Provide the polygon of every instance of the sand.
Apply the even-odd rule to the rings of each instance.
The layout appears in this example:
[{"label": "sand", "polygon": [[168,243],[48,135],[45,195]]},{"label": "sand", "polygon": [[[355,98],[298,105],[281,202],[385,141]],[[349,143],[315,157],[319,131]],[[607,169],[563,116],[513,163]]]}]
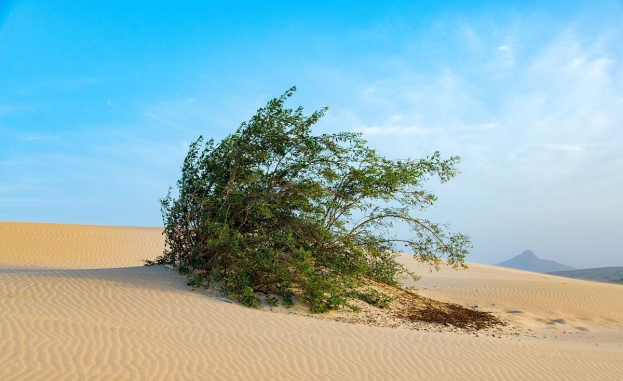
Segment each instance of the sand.
[{"label": "sand", "polygon": [[356,325],[284,313],[269,312],[226,303],[188,287],[184,278],[159,266],[141,267],[141,259],[156,257],[162,250],[161,229],[0,222],[0,380],[205,380],[209,379],[368,380],[621,380],[623,376],[623,286],[575,280],[473,264],[465,271],[457,272],[447,269],[431,274],[406,256],[402,258],[424,278],[415,285],[423,295],[497,313],[510,323],[504,334],[433,332]]}]

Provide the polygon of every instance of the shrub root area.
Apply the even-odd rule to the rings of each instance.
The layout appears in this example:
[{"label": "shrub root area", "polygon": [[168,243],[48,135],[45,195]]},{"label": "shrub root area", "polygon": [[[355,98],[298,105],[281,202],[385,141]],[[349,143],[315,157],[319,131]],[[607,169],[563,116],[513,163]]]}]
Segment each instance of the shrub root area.
[{"label": "shrub root area", "polygon": [[417,294],[411,291],[374,282],[370,286],[382,293],[391,297],[392,301],[386,308],[380,308],[360,301],[354,302],[362,311],[358,313],[346,313],[332,319],[352,323],[386,327],[412,329],[430,331],[461,331],[473,332],[483,330],[494,330],[499,331],[508,324],[490,312],[476,310],[456,304],[437,301]]}]

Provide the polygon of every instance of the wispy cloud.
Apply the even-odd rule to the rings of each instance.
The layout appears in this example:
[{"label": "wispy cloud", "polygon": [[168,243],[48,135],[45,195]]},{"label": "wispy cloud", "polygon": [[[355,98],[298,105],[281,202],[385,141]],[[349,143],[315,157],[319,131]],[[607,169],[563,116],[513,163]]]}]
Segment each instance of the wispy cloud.
[{"label": "wispy cloud", "polygon": [[567,151],[576,152],[584,150],[581,146],[575,145],[560,144],[550,143],[546,143],[541,145],[543,147],[549,149],[561,151]]},{"label": "wispy cloud", "polygon": [[[434,211],[463,226],[473,234],[478,250],[491,251],[517,240],[519,249],[530,242],[544,242],[540,234],[553,226],[570,225],[559,231],[580,235],[579,228],[590,215],[596,225],[621,226],[623,175],[623,95],[623,59],[616,47],[623,43],[623,36],[616,33],[589,37],[577,35],[572,28],[561,31],[552,38],[535,43],[534,37],[527,41],[521,34],[507,36],[509,42],[487,51],[480,46],[491,46],[490,42],[482,39],[475,28],[460,26],[461,38],[468,43],[463,54],[470,57],[423,74],[417,63],[403,62],[401,66],[389,61],[386,73],[398,66],[395,74],[374,82],[361,82],[358,93],[349,98],[349,111],[342,111],[343,120],[331,122],[339,126],[346,125],[365,134],[373,146],[385,154],[396,157],[419,157],[438,149],[444,156],[459,155],[463,158],[460,168],[463,174],[440,189],[447,212]],[[583,231],[584,241],[565,240],[566,253],[581,255],[579,248],[586,242],[599,239],[597,231]],[[605,244],[598,249],[606,255],[614,246]],[[475,227],[475,215],[483,229]],[[483,221],[497,221],[499,225],[488,224]],[[553,258],[560,248],[550,254]]]},{"label": "wispy cloud", "polygon": [[47,140],[54,140],[59,138],[58,136],[45,134],[30,134],[32,135],[27,135],[22,137],[21,140],[24,142],[29,142]]},{"label": "wispy cloud", "polygon": [[431,133],[431,129],[424,128],[417,126],[387,126],[383,127],[379,126],[375,126],[371,127],[361,127],[354,130],[360,132],[367,136],[398,136],[419,135],[423,135]]}]

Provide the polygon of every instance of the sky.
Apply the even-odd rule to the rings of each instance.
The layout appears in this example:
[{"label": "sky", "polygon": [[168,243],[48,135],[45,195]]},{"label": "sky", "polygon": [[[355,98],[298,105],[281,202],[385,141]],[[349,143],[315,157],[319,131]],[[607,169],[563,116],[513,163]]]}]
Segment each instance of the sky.
[{"label": "sky", "polygon": [[474,248],[467,261],[494,264],[531,248],[537,256],[578,267],[623,266],[623,1],[499,1],[495,2],[383,1],[248,2],[94,1],[65,2],[0,0],[0,220],[159,227],[162,223],[158,201],[176,181],[189,144],[200,135],[218,140],[230,134],[269,100],[296,84],[298,89],[289,106],[303,105],[308,112],[329,105],[329,112],[315,127],[315,132],[362,131],[371,146],[390,158],[421,158],[440,150],[443,157],[461,155],[460,175],[446,184],[428,183],[440,200],[424,216],[471,236]]}]

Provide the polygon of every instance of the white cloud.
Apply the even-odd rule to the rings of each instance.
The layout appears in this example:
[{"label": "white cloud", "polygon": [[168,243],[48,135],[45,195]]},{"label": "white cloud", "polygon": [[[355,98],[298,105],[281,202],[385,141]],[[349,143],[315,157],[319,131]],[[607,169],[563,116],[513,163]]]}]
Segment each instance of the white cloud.
[{"label": "white cloud", "polygon": [[478,32],[471,25],[463,24],[459,29],[460,37],[464,43],[465,47],[471,51],[479,51],[483,49],[483,42]]},{"label": "white cloud", "polygon": [[569,151],[576,152],[581,151],[583,150],[581,146],[574,145],[560,144],[550,143],[546,143],[541,145],[543,147],[549,149],[563,151]]},{"label": "white cloud", "polygon": [[499,124],[490,122],[488,123],[482,123],[479,125],[481,129],[486,130],[493,130],[497,128]]},{"label": "white cloud", "polygon": [[41,140],[46,138],[46,136],[42,135],[30,135],[22,138],[22,141],[26,142],[35,141]]},{"label": "white cloud", "polygon": [[[617,226],[622,229],[623,202],[619,194],[623,186],[623,100],[623,58],[620,54],[622,35],[579,37],[572,32],[564,31],[545,43],[536,43],[534,36],[526,39],[520,34],[505,36],[512,44],[502,45],[494,51],[474,51],[475,44],[468,46],[458,62],[447,62],[436,71],[423,73],[417,62],[404,61],[402,66],[389,61],[385,72],[395,72],[381,81],[360,83],[357,94],[349,98],[347,111],[339,110],[347,117],[333,123],[336,127],[347,126],[365,133],[371,145],[383,154],[393,157],[421,157],[439,149],[443,156],[460,155],[463,159],[459,167],[463,173],[439,190],[440,208],[433,211],[473,236],[476,250],[494,255],[514,242],[523,249],[528,248],[549,247],[552,251],[539,253],[554,259],[557,253],[574,256],[579,259],[590,250],[604,258],[604,265],[612,263],[615,248],[623,244],[622,238],[600,241],[599,229],[611,231]],[[466,36],[476,37],[476,31],[468,28]],[[586,242],[601,243],[588,248]],[[585,226],[589,219],[594,229]],[[491,46],[486,39],[481,43]]]},{"label": "white cloud", "polygon": [[420,135],[424,135],[430,133],[431,129],[424,128],[417,126],[388,126],[384,127],[374,126],[372,127],[366,127],[356,128],[355,130],[362,133],[367,136],[397,136]]}]

